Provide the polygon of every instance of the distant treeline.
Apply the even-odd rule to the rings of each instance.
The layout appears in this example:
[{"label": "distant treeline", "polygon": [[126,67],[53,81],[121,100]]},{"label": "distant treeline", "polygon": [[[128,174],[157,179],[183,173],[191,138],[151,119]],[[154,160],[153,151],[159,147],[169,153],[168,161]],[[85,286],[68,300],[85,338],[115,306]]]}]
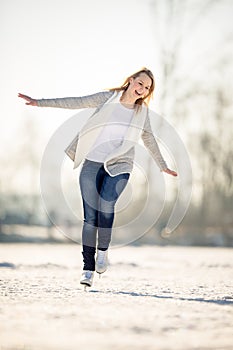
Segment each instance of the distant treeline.
[{"label": "distant treeline", "polygon": [[[154,227],[139,239],[135,240],[132,244],[155,244],[164,245],[166,244],[210,246],[220,246],[233,247],[233,220],[232,211],[233,197],[223,198],[215,193],[216,197],[214,199],[214,193],[211,193],[211,204],[205,207],[200,203],[195,205],[191,204],[181,224],[175,229],[170,238],[164,240],[160,236],[160,232],[166,225],[172,206],[168,204],[166,206]],[[36,226],[45,228],[44,234],[45,234],[44,240],[49,241],[54,241],[53,224],[49,218],[54,218],[59,217],[61,226],[69,227],[69,229],[77,230],[75,221],[74,223],[71,217],[66,217],[62,219],[57,211],[55,205],[49,217],[42,206],[41,196],[25,196],[16,195],[1,195],[1,209],[0,242],[6,241],[5,229],[7,226],[8,236],[9,239],[9,228],[12,227],[12,236],[10,240],[14,242],[14,237],[16,237],[15,241],[20,241],[19,237],[14,236],[16,227],[21,225],[25,227]],[[130,235],[134,233],[125,231],[124,235],[129,236],[127,241],[131,241]],[[142,223],[142,230],[146,226],[146,222]],[[115,240],[117,244],[117,236]],[[22,240],[24,239],[21,234]]]}]

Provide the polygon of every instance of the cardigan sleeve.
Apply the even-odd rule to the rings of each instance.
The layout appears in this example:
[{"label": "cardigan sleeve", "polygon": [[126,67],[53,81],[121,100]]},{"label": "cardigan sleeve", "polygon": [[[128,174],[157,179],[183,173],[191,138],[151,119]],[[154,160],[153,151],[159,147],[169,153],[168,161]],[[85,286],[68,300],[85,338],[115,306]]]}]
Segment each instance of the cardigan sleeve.
[{"label": "cardigan sleeve", "polygon": [[153,158],[157,164],[161,171],[167,169],[167,165],[160,151],[159,147],[155,138],[153,134],[152,129],[150,123],[149,116],[148,113],[145,121],[144,128],[142,134],[142,139],[144,144],[151,154]]},{"label": "cardigan sleeve", "polygon": [[85,96],[77,97],[56,98],[50,99],[40,99],[36,100],[39,107],[50,107],[59,108],[74,109],[91,108],[95,108],[105,103],[114,93],[114,91],[102,91],[104,92],[99,92],[94,94]]}]

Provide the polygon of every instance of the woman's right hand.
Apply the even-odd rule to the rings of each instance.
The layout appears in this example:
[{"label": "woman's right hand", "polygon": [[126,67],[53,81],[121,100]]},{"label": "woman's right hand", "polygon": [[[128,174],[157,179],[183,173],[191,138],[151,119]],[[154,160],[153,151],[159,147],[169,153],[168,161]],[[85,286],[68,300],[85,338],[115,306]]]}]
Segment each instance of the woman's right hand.
[{"label": "woman's right hand", "polygon": [[26,95],[24,95],[20,93],[18,93],[18,97],[22,98],[27,101],[25,104],[28,105],[34,106],[38,106],[37,101],[38,100],[33,99],[30,97]]}]

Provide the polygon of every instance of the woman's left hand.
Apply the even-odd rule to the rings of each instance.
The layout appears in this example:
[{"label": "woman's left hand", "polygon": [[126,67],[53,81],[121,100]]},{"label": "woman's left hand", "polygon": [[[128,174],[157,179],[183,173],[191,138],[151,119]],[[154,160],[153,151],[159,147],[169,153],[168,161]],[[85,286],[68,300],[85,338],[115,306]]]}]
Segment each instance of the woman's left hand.
[{"label": "woman's left hand", "polygon": [[176,177],[178,175],[175,171],[171,170],[168,168],[162,171],[165,172],[171,175]]}]

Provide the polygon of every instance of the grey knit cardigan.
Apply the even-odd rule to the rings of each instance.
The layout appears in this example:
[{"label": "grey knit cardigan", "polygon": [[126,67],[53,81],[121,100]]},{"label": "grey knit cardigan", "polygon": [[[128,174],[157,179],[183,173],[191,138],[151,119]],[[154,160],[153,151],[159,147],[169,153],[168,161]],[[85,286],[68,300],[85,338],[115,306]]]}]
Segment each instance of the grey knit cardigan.
[{"label": "grey knit cardigan", "polygon": [[[106,110],[107,105],[113,105],[113,103],[119,102],[122,92],[112,91],[104,91],[91,95],[79,97],[75,97],[48,99],[40,99],[36,101],[39,107],[49,107],[73,109],[96,108],[94,112],[84,127],[85,133],[81,130],[65,150],[66,154],[74,161],[74,168],[77,168],[87,154],[91,146],[95,141],[103,125],[103,120],[107,123]],[[133,163],[135,151],[135,142],[137,142],[139,135],[142,139],[144,144],[151,154],[161,171],[167,169],[167,165],[162,156],[152,131],[150,123],[149,111],[147,107],[143,106],[142,108],[143,112],[138,112],[134,111],[134,115],[129,128],[134,136],[132,138],[129,133],[130,142],[126,139],[114,154],[110,154],[104,164],[105,169],[111,177],[123,173],[131,173],[133,167]],[[95,134],[93,134],[93,125],[100,126],[95,128],[97,130]],[[90,125],[88,136],[87,130],[88,122]]]}]

